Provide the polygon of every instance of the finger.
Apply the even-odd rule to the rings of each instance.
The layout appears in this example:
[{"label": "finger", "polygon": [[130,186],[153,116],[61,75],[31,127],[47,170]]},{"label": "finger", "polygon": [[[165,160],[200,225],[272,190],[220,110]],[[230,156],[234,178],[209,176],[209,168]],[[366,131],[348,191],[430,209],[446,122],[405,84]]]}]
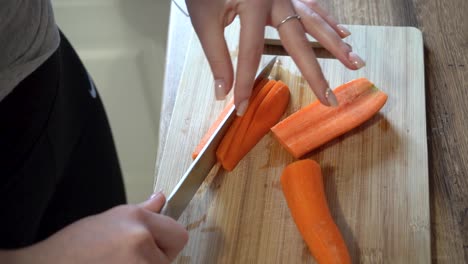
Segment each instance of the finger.
[{"label": "finger", "polygon": [[330,26],[341,38],[344,38],[350,35],[351,33],[345,26],[338,24],[338,23],[334,17],[330,15],[328,11],[321,6],[317,0],[298,0],[302,2],[322,17]]},{"label": "finger", "polygon": [[134,261],[137,263],[150,263],[167,264],[171,263],[171,261],[166,255],[157,245],[154,241],[147,241],[153,243],[139,243],[137,250],[138,250],[137,256],[139,256],[139,259]]},{"label": "finger", "polygon": [[157,247],[151,251],[151,253],[147,253],[152,255],[147,258],[149,261],[148,263],[168,264],[170,264],[173,259],[169,259],[162,250]]},{"label": "finger", "polygon": [[159,214],[155,214],[149,211],[144,211],[148,213],[145,213],[144,220],[149,230],[153,236],[154,240],[156,244],[164,253],[170,261],[174,260],[175,258],[184,247],[188,240],[188,234],[187,230],[173,219],[169,217]]},{"label": "finger", "polygon": [[243,115],[247,108],[249,98],[251,94],[257,69],[259,65],[264,44],[264,33],[267,17],[266,7],[264,1],[247,1],[239,4],[237,12],[239,13],[241,26],[239,45],[239,52],[237,64],[236,81],[234,91],[234,101],[238,115]]},{"label": "finger", "polygon": [[147,210],[148,210],[155,213],[159,213],[166,201],[166,199],[163,193],[161,191],[156,193],[155,193],[146,201],[140,204],[140,206]]},{"label": "finger", "polygon": [[[329,87],[316,58],[314,51],[310,48],[310,44],[305,36],[305,32],[300,21],[297,19],[290,19],[279,27],[278,29],[281,41],[284,47],[288,53],[293,59],[315,94],[322,104],[329,106],[337,106],[336,97],[331,93],[327,98],[326,94]],[[276,26],[286,17],[294,13],[293,7],[289,6],[277,10],[273,10],[273,22]]]},{"label": "finger", "polygon": [[294,1],[294,8],[301,17],[302,23],[307,32],[315,38],[340,61],[348,68],[356,70],[365,66],[365,62],[355,53],[351,49],[341,38],[320,15],[303,3],[299,1]]},{"label": "finger", "polygon": [[[233,67],[229,52],[224,36],[224,27],[225,21],[214,16],[210,16],[205,14],[216,14],[218,10],[208,11],[206,9],[212,8],[216,9],[216,5],[197,5],[193,3],[193,7],[190,3],[188,7],[190,11],[192,24],[202,45],[205,54],[210,66],[214,79],[214,84],[216,99],[219,100],[223,100],[231,89],[233,81]],[[197,1],[188,1],[188,3],[196,2]],[[200,8],[204,8],[205,10],[199,10]]]}]

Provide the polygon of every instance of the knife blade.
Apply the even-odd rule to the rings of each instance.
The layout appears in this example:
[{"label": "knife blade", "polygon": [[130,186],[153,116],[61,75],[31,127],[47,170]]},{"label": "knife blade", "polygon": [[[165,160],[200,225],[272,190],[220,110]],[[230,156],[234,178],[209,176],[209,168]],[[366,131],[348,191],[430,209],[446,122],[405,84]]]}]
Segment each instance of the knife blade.
[{"label": "knife blade", "polygon": [[[236,115],[235,107],[233,106],[228,113],[219,126],[208,141],[204,148],[200,152],[196,159],[192,163],[181,179],[168,197],[166,203],[162,209],[161,214],[171,217],[176,220],[177,220],[190,202],[197,191],[213,167],[217,163],[216,152],[217,148],[230,126]],[[262,80],[268,78],[278,57],[275,56],[269,61],[265,67],[258,72],[254,82],[254,87]]]}]

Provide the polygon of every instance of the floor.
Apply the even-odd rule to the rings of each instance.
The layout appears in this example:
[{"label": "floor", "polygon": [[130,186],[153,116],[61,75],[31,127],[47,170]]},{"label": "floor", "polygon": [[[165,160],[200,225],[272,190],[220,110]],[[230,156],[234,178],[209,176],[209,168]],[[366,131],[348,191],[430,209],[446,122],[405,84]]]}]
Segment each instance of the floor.
[{"label": "floor", "polygon": [[148,198],[153,191],[155,162],[157,150],[159,118],[161,103],[168,21],[170,1],[162,1],[142,0],[138,1],[122,0],[52,0],[58,25],[71,41],[96,82],[110,120],[124,177],[128,199],[130,203],[136,203]]}]

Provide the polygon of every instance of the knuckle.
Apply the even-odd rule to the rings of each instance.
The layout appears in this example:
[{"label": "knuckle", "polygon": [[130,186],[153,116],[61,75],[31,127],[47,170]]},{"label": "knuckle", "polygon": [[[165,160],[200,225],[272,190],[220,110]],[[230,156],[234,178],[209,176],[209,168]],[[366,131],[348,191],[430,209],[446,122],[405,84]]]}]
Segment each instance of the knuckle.
[{"label": "knuckle", "polygon": [[127,216],[131,219],[139,221],[143,218],[144,212],[144,211],[140,206],[136,205],[125,205],[122,209]]},{"label": "knuckle", "polygon": [[352,51],[352,46],[351,46],[340,39],[338,45],[339,49],[344,53],[348,53]]},{"label": "knuckle", "polygon": [[153,238],[149,231],[144,227],[142,226],[138,227],[140,228],[135,228],[132,233],[133,238],[137,245],[142,245],[153,241]]},{"label": "knuckle", "polygon": [[128,244],[132,245],[135,248],[143,248],[144,246],[149,244],[153,242],[154,240],[151,234],[144,226],[140,225],[139,226],[135,226],[129,230]]},{"label": "knuckle", "polygon": [[246,11],[246,10],[253,9],[260,10],[265,7],[266,3],[265,0],[237,0],[235,6],[236,6],[236,10],[238,13],[242,13]]},{"label": "knuckle", "polygon": [[181,234],[181,243],[182,247],[187,244],[187,243],[189,239],[189,235],[188,231],[184,228],[183,227]]},{"label": "knuckle", "polygon": [[220,59],[214,56],[207,56],[207,58],[209,61],[210,66],[215,70],[221,70],[230,69],[231,67],[230,60],[222,59]]},{"label": "knuckle", "polygon": [[168,217],[166,218],[164,218],[167,223],[165,223],[169,226],[170,226],[176,231],[175,234],[182,245],[182,246],[186,244],[188,240],[189,235],[187,229],[182,225],[172,218]]},{"label": "knuckle", "polygon": [[320,7],[320,5],[318,1],[316,0],[304,0],[303,2],[309,7],[313,9]]},{"label": "knuckle", "polygon": [[314,23],[320,22],[322,19],[320,15],[311,9],[310,9],[305,12],[306,14],[305,20],[306,19],[307,19],[313,22]]},{"label": "knuckle", "polygon": [[181,226],[176,220],[170,217],[165,217],[161,219],[164,219],[162,220],[167,222],[165,223],[169,226],[176,227],[176,228],[180,226]]}]

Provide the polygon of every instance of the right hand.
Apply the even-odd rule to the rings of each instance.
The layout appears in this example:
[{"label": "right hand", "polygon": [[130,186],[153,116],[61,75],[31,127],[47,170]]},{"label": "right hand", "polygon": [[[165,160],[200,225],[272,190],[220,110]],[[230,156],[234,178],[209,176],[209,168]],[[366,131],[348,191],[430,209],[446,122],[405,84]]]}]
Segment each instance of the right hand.
[{"label": "right hand", "polygon": [[171,218],[157,213],[165,203],[165,196],[159,193],[149,200],[139,205],[124,205],[113,208],[103,213],[85,218],[66,227],[42,242],[41,242],[24,250],[32,254],[26,254],[35,257],[33,263],[97,263],[101,264],[110,263],[114,264],[143,263],[170,263],[184,247],[188,239],[188,233],[184,227]]}]

